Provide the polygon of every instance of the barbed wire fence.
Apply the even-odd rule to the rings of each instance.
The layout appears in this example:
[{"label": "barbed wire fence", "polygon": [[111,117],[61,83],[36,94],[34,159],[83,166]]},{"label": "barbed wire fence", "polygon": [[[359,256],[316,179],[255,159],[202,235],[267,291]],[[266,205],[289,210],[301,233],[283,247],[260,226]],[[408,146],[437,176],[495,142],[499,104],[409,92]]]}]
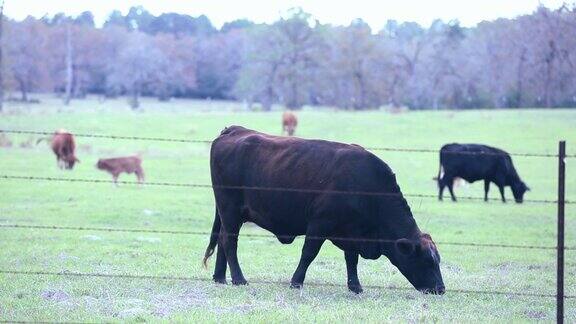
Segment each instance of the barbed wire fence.
[{"label": "barbed wire fence", "polygon": [[[239,190],[262,191],[285,192],[298,193],[321,194],[346,195],[386,196],[393,197],[426,198],[438,199],[438,195],[426,194],[408,194],[376,192],[356,191],[328,190],[273,187],[245,186],[217,185],[190,183],[158,182],[146,182],[144,186],[182,187],[186,188],[215,189],[213,188],[222,189]],[[85,183],[114,184],[113,180],[73,178],[45,177],[0,174],[0,179],[14,180],[49,181],[64,182]],[[557,204],[559,201],[552,199],[525,199],[522,201],[528,203],[553,204]],[[484,198],[468,196],[459,196],[457,199],[475,201],[484,201]],[[141,186],[143,184],[132,181],[125,181],[119,180],[115,183],[129,185]],[[488,198],[489,201],[501,201],[497,198]],[[565,201],[566,204],[576,204],[574,201]]]},{"label": "barbed wire fence", "polygon": [[[212,279],[204,277],[197,277],[166,275],[150,275],[128,274],[94,273],[67,271],[62,271],[58,272],[52,271],[28,271],[6,270],[0,270],[2,274],[41,276],[58,276],[81,277],[112,278],[135,279],[167,280],[180,281],[193,281],[211,283]],[[554,298],[557,294],[551,293],[516,292],[512,291],[486,290],[450,289],[450,292],[469,294],[499,295],[544,298]],[[406,287],[374,285],[363,285],[364,288],[386,290],[413,291],[413,288]],[[322,282],[306,281],[306,286],[317,287],[327,287],[346,288],[348,287],[340,284]],[[290,282],[281,280],[258,279],[252,279],[250,283],[261,284],[290,285]],[[569,299],[576,299],[576,295],[567,295],[563,297]]]},{"label": "barbed wire fence", "polygon": [[[0,228],[13,229],[32,229],[51,230],[74,231],[103,232],[135,233],[158,234],[193,235],[208,237],[215,234],[209,232],[199,231],[164,230],[125,228],[95,227],[73,226],[43,225],[11,224],[0,224]],[[438,246],[446,245],[472,247],[481,247],[504,248],[540,250],[557,250],[557,247],[553,246],[528,245],[497,243],[454,242],[446,241],[434,241]],[[352,242],[392,243],[394,243],[394,240],[375,239],[344,237],[314,236],[306,236],[307,239],[347,241]],[[241,233],[242,238],[254,238],[275,239],[279,238],[286,239],[290,239],[294,236],[286,235],[258,234],[253,233]],[[576,250],[576,247],[565,247],[565,250]],[[240,234],[235,234],[227,233],[226,236],[240,236]]]},{"label": "barbed wire fence", "polygon": [[[485,294],[548,298],[556,298],[557,323],[563,323],[564,315],[564,299],[576,299],[576,295],[564,295],[564,251],[569,250],[576,250],[576,247],[568,247],[564,245],[565,218],[564,211],[566,204],[575,204],[576,202],[565,200],[565,166],[566,158],[574,158],[576,155],[567,155],[565,149],[565,142],[561,141],[559,145],[558,154],[542,153],[510,153],[511,156],[542,158],[558,158],[558,199],[527,199],[523,201],[528,203],[558,205],[558,221],[557,246],[526,245],[502,243],[456,242],[435,242],[440,245],[468,246],[490,248],[547,250],[557,251],[557,285],[556,293],[543,294],[543,293],[486,290],[450,289],[451,292],[470,294]],[[298,193],[317,194],[382,196],[393,197],[428,198],[438,199],[436,195],[414,193],[410,194],[355,191],[321,190],[294,188],[260,187],[254,186],[228,186],[191,183],[147,182],[145,186],[157,186],[204,189],[250,190],[282,193]],[[0,224],[1,229],[25,229],[44,230],[106,232],[141,233],[153,233],[173,235],[196,235],[209,236],[214,234],[203,231],[187,231],[123,228],[115,228],[71,226],[18,224]],[[28,271],[8,269],[0,269],[0,273],[12,275],[53,276],[86,277],[93,278],[98,277],[113,278],[194,281],[211,282],[209,278],[148,275],[69,272]],[[213,141],[186,139],[90,134],[72,134],[76,137],[82,137],[104,139],[165,142],[211,144]],[[19,181],[41,181],[112,184],[111,180],[46,177],[0,174],[0,179]],[[364,148],[373,151],[389,151],[411,153],[438,153],[439,150],[406,148],[372,147]],[[0,133],[5,133],[50,136],[55,132],[0,129]],[[344,240],[384,242],[389,240],[373,240],[362,238],[325,237],[306,237],[310,239],[329,240]],[[243,233],[241,237],[273,239],[283,237],[276,235]],[[288,284],[288,282],[258,279],[251,282],[259,284]],[[389,286],[364,286],[370,288],[396,290],[413,290],[409,288]],[[306,285],[324,287],[345,287],[337,284],[307,282]],[[494,155],[501,155],[498,153],[479,153],[461,152],[453,154]],[[483,201],[483,198],[473,197],[459,197],[460,200]],[[139,185],[139,183],[130,181],[118,181],[118,183],[130,185]],[[500,200],[493,198],[489,200]]]},{"label": "barbed wire fence", "polygon": [[[173,138],[153,137],[128,136],[122,135],[99,134],[70,133],[75,137],[93,138],[100,139],[128,140],[141,141],[171,142],[180,143],[185,143],[210,144],[214,141],[210,140],[190,139]],[[384,147],[367,146],[363,146],[366,150],[377,151],[403,152],[414,153],[429,153],[438,154],[438,149],[412,148]],[[13,130],[15,129],[0,129],[0,133],[13,134],[35,135],[50,136],[54,135],[54,131]],[[507,154],[520,157],[536,157],[547,158],[558,157],[559,154],[545,153],[512,152]],[[503,155],[500,153],[496,153],[484,152],[480,153],[468,152],[453,152],[455,153],[446,152],[447,154],[470,155]],[[565,158],[575,158],[576,154],[567,154]]]}]

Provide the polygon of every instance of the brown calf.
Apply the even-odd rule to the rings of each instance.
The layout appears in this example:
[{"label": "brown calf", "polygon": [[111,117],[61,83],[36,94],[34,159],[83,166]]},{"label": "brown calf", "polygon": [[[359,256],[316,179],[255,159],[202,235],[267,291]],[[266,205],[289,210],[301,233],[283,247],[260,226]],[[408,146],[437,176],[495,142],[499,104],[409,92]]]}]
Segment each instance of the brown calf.
[{"label": "brown calf", "polygon": [[[75,142],[73,134],[65,130],[61,129],[55,132],[51,140],[51,147],[55,155],[57,160],[57,164],[60,169],[65,169],[72,170],[76,162],[80,162],[75,156]],[[38,140],[39,143],[42,139]]]},{"label": "brown calf", "polygon": [[293,112],[289,111],[285,111],[282,116],[282,134],[283,136],[286,132],[288,136],[293,136],[294,133],[298,122],[296,115]]},{"label": "brown calf", "polygon": [[105,159],[99,159],[96,167],[101,170],[103,170],[111,174],[113,178],[114,184],[117,185],[117,180],[120,173],[135,173],[138,181],[141,185],[144,181],[144,173],[141,165],[142,161],[140,157],[136,156],[129,156],[127,157],[121,157]]}]

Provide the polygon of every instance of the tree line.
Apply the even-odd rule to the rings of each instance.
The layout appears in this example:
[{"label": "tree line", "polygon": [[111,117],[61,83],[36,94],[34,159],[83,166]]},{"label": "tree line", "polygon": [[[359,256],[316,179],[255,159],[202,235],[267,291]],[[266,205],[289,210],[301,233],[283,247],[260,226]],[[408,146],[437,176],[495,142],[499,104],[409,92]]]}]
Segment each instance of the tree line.
[{"label": "tree line", "polygon": [[276,103],[296,110],[305,105],[332,106],[353,110],[406,106],[412,109],[443,109],[537,107],[576,107],[576,6],[565,6],[555,10],[540,6],[531,14],[509,19],[482,22],[471,28],[464,28],[457,21],[445,22],[438,20],[426,28],[412,22],[387,21],[383,30],[375,31],[359,18],[344,26],[322,24],[300,9],[294,9],[272,24],[256,24],[247,20],[235,20],[216,29],[206,16],[193,17],[175,13],[153,15],[142,7],[134,7],[125,15],[118,11],[112,12],[102,27],[96,27],[92,13],[85,12],[74,18],[63,14],[40,18],[29,17],[21,21],[3,18],[2,38],[2,87],[9,100],[30,101],[30,93],[40,91],[58,93],[66,103],[93,93],[104,97],[127,96],[132,107],[138,108],[140,96],[154,96],[161,100],[177,97],[230,99],[243,101],[267,111]]}]

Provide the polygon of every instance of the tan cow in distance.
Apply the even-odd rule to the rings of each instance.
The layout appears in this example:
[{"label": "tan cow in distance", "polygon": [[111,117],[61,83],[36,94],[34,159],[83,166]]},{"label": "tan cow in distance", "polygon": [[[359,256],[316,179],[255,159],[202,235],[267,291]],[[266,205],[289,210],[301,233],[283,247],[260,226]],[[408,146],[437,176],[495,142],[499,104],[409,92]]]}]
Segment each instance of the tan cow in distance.
[{"label": "tan cow in distance", "polygon": [[[65,169],[72,170],[76,162],[80,162],[75,155],[75,142],[73,134],[63,129],[61,129],[56,131],[53,135],[51,139],[51,147],[55,155],[57,160],[57,164],[60,169]],[[48,138],[42,138],[37,141],[37,144],[43,140],[45,140]]]},{"label": "tan cow in distance", "polygon": [[122,173],[135,173],[139,184],[142,184],[144,181],[144,173],[143,169],[141,165],[142,161],[139,156],[130,156],[126,157],[122,157],[103,159],[99,159],[96,166],[99,169],[107,172],[111,174],[113,178],[114,184],[117,185],[118,176]]},{"label": "tan cow in distance", "polygon": [[298,123],[297,117],[296,116],[293,112],[289,111],[285,111],[282,116],[282,135],[286,134],[285,133],[289,136],[293,136]]}]

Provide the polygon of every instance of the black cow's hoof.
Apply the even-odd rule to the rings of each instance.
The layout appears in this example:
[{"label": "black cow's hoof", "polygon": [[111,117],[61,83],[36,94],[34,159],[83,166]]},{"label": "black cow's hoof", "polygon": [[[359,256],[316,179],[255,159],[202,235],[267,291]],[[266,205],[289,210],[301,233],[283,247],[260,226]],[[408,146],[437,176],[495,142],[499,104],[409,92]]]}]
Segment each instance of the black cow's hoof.
[{"label": "black cow's hoof", "polygon": [[299,283],[291,282],[290,287],[290,288],[295,289],[301,289],[303,287],[303,283]]},{"label": "black cow's hoof", "polygon": [[363,290],[361,286],[359,285],[349,285],[348,288],[350,291],[356,294],[359,294],[363,292]]},{"label": "black cow's hoof", "polygon": [[227,282],[225,278],[213,278],[213,280],[215,283],[222,284],[227,284]]},{"label": "black cow's hoof", "polygon": [[232,283],[234,285],[248,285],[248,282],[244,279],[234,280],[233,278]]}]

